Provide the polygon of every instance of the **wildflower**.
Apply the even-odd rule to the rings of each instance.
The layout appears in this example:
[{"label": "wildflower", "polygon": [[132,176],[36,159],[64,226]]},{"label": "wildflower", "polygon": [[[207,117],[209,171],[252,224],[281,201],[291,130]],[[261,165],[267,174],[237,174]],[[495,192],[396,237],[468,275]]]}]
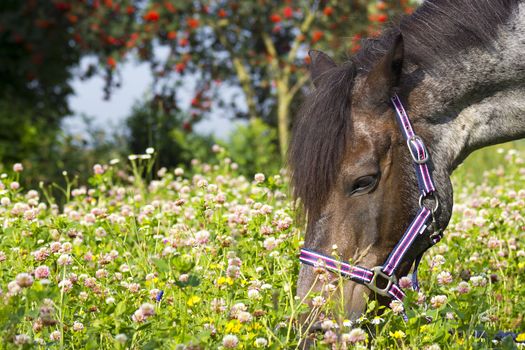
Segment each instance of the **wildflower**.
[{"label": "wildflower", "polygon": [[393,300],[389,305],[395,315],[398,315],[404,312],[404,307],[402,302],[397,300]]},{"label": "wildflower", "polygon": [[263,245],[266,250],[270,251],[276,248],[280,242],[276,239],[273,237],[269,237],[264,240]]},{"label": "wildflower", "polygon": [[39,279],[43,279],[48,278],[50,274],[50,270],[48,266],[44,265],[43,265],[36,268],[34,273],[36,278]]},{"label": "wildflower", "polygon": [[14,181],[10,184],[10,188],[13,190],[18,190],[20,186],[20,184],[18,182]]},{"label": "wildflower", "polygon": [[252,321],[253,317],[250,313],[245,311],[242,311],[238,313],[237,318],[241,323],[245,323],[250,322]]},{"label": "wildflower", "polygon": [[399,282],[399,286],[403,289],[407,289],[411,287],[412,287],[412,283],[411,278],[405,276],[401,278],[400,278]]},{"label": "wildflower", "polygon": [[442,255],[436,254],[432,259],[430,265],[433,268],[442,265],[445,263],[445,259]]},{"label": "wildflower", "polygon": [[246,311],[247,309],[246,305],[243,303],[235,303],[230,310],[230,317],[237,319],[240,312]]},{"label": "wildflower", "polygon": [[150,154],[150,155],[154,153],[155,152],[154,148],[150,147],[148,147],[145,151],[146,154]]},{"label": "wildflower", "polygon": [[7,206],[11,204],[11,201],[9,197],[2,197],[0,200],[0,204],[3,206]]},{"label": "wildflower", "polygon": [[345,336],[346,342],[356,343],[363,342],[367,340],[367,335],[365,331],[363,329],[359,328],[354,328]]},{"label": "wildflower", "polygon": [[268,342],[266,338],[256,338],[256,340],[254,342],[255,347],[258,348],[263,348],[267,346],[268,344]]},{"label": "wildflower", "polygon": [[324,330],[329,330],[335,327],[336,326],[334,322],[331,320],[324,320],[321,324],[321,328]]},{"label": "wildflower", "polygon": [[259,291],[256,289],[249,289],[247,295],[249,299],[255,300],[260,299],[261,296]]},{"label": "wildflower", "polygon": [[256,182],[257,183],[261,183],[265,181],[265,175],[261,173],[258,173],[254,175],[254,179]]},{"label": "wildflower", "polygon": [[421,291],[420,293],[419,291],[417,301],[415,302],[419,305],[422,305],[426,300],[426,296]]},{"label": "wildflower", "polygon": [[440,346],[437,344],[433,344],[428,346],[427,346],[423,349],[426,350],[441,350]]},{"label": "wildflower", "polygon": [[451,283],[453,279],[451,274],[447,271],[441,271],[437,276],[437,280],[439,285],[446,285]]},{"label": "wildflower", "polygon": [[174,170],[174,174],[177,176],[182,176],[184,174],[184,170],[181,168],[177,168]]},{"label": "wildflower", "polygon": [[84,325],[81,322],[75,321],[73,325],[73,329],[74,331],[79,332],[83,330],[84,329]]},{"label": "wildflower", "polygon": [[222,312],[226,310],[226,304],[224,300],[223,299],[219,299],[216,298],[212,299],[212,300],[210,304],[211,308],[211,309],[217,313]]},{"label": "wildflower", "polygon": [[210,233],[209,232],[205,230],[202,230],[195,233],[194,237],[197,243],[201,245],[205,245],[208,241],[210,236]]},{"label": "wildflower", "polygon": [[72,259],[70,255],[66,254],[62,254],[57,260],[57,264],[63,266],[67,265],[71,265],[72,263]]},{"label": "wildflower", "polygon": [[72,283],[69,279],[65,279],[60,282],[59,281],[58,287],[60,287],[63,292],[67,292],[71,290],[72,288]]},{"label": "wildflower", "polygon": [[329,330],[325,332],[324,337],[324,342],[328,344],[333,344],[337,342],[337,335],[334,331],[330,330]]},{"label": "wildflower", "polygon": [[93,166],[93,170],[94,174],[98,175],[102,175],[104,173],[104,169],[100,164],[96,164]]},{"label": "wildflower", "polygon": [[184,283],[188,282],[189,278],[189,275],[187,274],[181,274],[179,277],[179,282]]},{"label": "wildflower", "polygon": [[27,344],[31,343],[31,339],[28,335],[24,334],[19,334],[14,337],[14,341],[15,345],[21,346]]},{"label": "wildflower", "polygon": [[50,336],[50,340],[55,341],[59,341],[61,338],[61,332],[57,330],[56,330],[52,332],[51,331],[49,338]]},{"label": "wildflower", "polygon": [[201,298],[198,296],[194,296],[196,295],[192,296],[187,300],[187,304],[190,308],[191,307],[197,304],[201,301]]},{"label": "wildflower", "polygon": [[403,331],[399,330],[394,331],[396,332],[389,332],[389,334],[392,338],[397,339],[401,339],[405,337],[406,337],[406,335]]},{"label": "wildflower", "polygon": [[130,283],[127,288],[128,288],[128,290],[132,293],[138,293],[140,290],[140,284],[136,283]]},{"label": "wildflower", "polygon": [[31,286],[33,283],[33,277],[27,273],[21,273],[16,276],[16,282],[19,286],[23,288],[27,288]]},{"label": "wildflower", "polygon": [[447,300],[447,296],[445,295],[438,295],[432,297],[430,302],[431,304],[434,308],[438,308],[446,304]]},{"label": "wildflower", "polygon": [[[374,317],[370,322],[371,324],[378,325],[384,322],[384,319],[378,316],[374,316]],[[350,328],[351,324],[351,322],[349,325]],[[350,322],[349,320],[348,322]]]},{"label": "wildflower", "polygon": [[470,286],[468,282],[462,281],[458,284],[458,285],[456,289],[459,294],[465,294],[469,292],[470,290]]},{"label": "wildflower", "polygon": [[125,334],[121,333],[115,336],[115,340],[119,343],[121,344],[125,344],[127,342],[128,338]]},{"label": "wildflower", "polygon": [[325,300],[322,296],[317,296],[313,298],[312,297],[312,302],[311,302],[313,307],[320,307],[324,305],[326,301]]},{"label": "wildflower", "polygon": [[481,276],[472,276],[470,279],[470,281],[474,287],[482,287],[486,285],[487,284],[487,280],[485,277]]},{"label": "wildflower", "polygon": [[239,341],[237,336],[231,334],[227,334],[229,335],[224,336],[222,343],[225,348],[232,349],[237,347]]},{"label": "wildflower", "polygon": [[23,169],[24,169],[22,164],[20,163],[15,163],[13,166],[13,171],[18,173],[23,171]]}]

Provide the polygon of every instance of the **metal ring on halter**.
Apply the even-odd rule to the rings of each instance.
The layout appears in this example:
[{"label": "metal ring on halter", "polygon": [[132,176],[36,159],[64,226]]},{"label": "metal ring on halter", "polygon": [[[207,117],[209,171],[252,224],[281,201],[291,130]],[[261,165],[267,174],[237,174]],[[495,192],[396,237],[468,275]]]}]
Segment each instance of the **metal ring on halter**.
[{"label": "metal ring on halter", "polygon": [[[374,274],[370,282],[364,282],[365,287],[366,286],[371,290],[380,295],[385,296],[389,296],[388,292],[393,284],[397,283],[397,278],[394,274],[389,276],[382,271],[383,266],[376,266],[371,269],[374,273]],[[387,280],[387,284],[385,288],[379,288],[377,285],[377,279],[378,275]]]},{"label": "metal ring on halter", "polygon": [[[424,142],[420,136],[414,134],[414,135],[407,139],[407,146],[409,150],[409,152],[414,161],[418,164],[422,164],[426,163],[429,159],[429,154]],[[423,159],[419,159],[419,154],[414,154],[413,149],[411,146],[412,142],[413,143],[417,141],[419,141],[423,148],[424,153],[424,157]]]},{"label": "metal ring on halter", "polygon": [[429,208],[433,214],[436,212],[439,207],[439,202],[438,198],[435,193],[436,192],[432,192],[425,195],[420,195],[419,200],[419,207],[422,208],[423,206],[423,200],[430,197],[432,199],[435,201],[435,205],[434,208]]}]

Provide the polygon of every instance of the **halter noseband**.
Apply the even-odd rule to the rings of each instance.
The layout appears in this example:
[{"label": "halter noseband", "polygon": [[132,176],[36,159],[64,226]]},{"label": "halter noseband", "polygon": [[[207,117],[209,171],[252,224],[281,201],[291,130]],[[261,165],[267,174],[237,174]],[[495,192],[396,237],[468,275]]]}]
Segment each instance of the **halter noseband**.
[{"label": "halter noseband", "polygon": [[[420,209],[397,244],[392,251],[383,265],[374,267],[370,269],[340,261],[305,248],[301,249],[300,259],[302,263],[314,266],[321,266],[330,271],[338,273],[342,276],[365,286],[379,295],[388,296],[393,299],[402,301],[406,294],[399,287],[395,273],[406,254],[415,241],[428,238],[427,246],[415,258],[412,276],[412,285],[414,289],[418,290],[417,270],[422,257],[426,250],[441,240],[443,235],[441,230],[437,228],[434,216],[439,204],[437,199],[435,186],[428,165],[430,155],[421,137],[415,134],[407,114],[398,96],[394,95],[391,100],[396,112],[396,118],[414,163],[420,195],[419,200]],[[429,209],[424,205],[423,201],[429,197],[435,200],[435,206]],[[386,279],[386,284],[383,288],[377,285],[378,278]],[[432,223],[434,230],[427,237],[425,234]]]}]

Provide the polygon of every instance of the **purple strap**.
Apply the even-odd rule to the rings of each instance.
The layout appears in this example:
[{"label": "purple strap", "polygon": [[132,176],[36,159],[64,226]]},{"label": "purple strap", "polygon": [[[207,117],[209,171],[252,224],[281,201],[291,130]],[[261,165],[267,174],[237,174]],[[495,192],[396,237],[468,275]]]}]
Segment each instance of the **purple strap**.
[{"label": "purple strap", "polygon": [[300,261],[311,266],[324,266],[327,270],[338,273],[348,278],[360,283],[370,282],[374,274],[372,271],[366,268],[355,265],[353,265],[340,261],[334,259],[325,255],[314,252],[307,249],[301,249]]},{"label": "purple strap", "polygon": [[424,252],[423,252],[415,259],[414,264],[414,266],[413,271],[411,276],[413,277],[411,279],[412,283],[412,287],[415,291],[419,291],[420,289],[420,287],[417,275],[418,268],[423,256]]},{"label": "purple strap", "polygon": [[[334,259],[331,257],[303,248],[301,251],[299,259],[302,263],[317,267],[322,267],[328,270],[339,274],[358,283],[363,284],[370,283],[374,275],[374,272],[366,268],[356,265],[352,265],[345,262]],[[406,295],[397,284],[393,283],[387,292],[393,299],[402,301]]]},{"label": "purple strap", "polygon": [[427,226],[427,222],[431,217],[431,211],[425,207],[422,207],[419,211],[417,215],[391,253],[383,266],[383,272],[389,276],[393,274],[403,259],[405,254],[417,236],[419,234],[424,232]]},{"label": "purple strap", "polygon": [[418,186],[422,195],[425,196],[430,193],[435,192],[435,187],[427,163],[429,156],[428,152],[422,139],[415,134],[407,114],[397,94],[395,94],[391,99],[396,113],[396,117],[402,133],[407,143],[411,155],[414,160],[416,173],[418,182]]}]

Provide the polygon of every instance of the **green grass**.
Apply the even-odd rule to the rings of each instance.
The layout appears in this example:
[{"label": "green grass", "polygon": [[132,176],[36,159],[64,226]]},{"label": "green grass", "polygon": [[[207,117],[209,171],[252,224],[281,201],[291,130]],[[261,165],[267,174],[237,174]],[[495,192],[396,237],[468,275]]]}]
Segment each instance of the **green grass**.
[{"label": "green grass", "polygon": [[[317,335],[316,349],[360,348],[373,345],[376,349],[399,348],[466,349],[511,348],[515,345],[508,339],[495,343],[491,341],[498,330],[524,331],[525,297],[525,204],[525,167],[521,162],[524,151],[500,154],[476,153],[454,176],[456,187],[455,211],[445,239],[425,256],[421,269],[422,294],[407,290],[408,299],[404,307],[411,320],[405,322],[388,307],[380,317],[374,316],[381,307],[371,300],[366,314],[354,324],[336,316],[335,299],[325,294],[323,306],[309,307],[294,295],[299,266],[297,256],[302,239],[302,229],[295,226],[285,176],[267,174],[265,180],[257,181],[239,176],[224,151],[218,152],[215,164],[195,164],[190,171],[160,172],[156,180],[146,184],[140,175],[151,169],[152,159],[147,155],[132,158],[131,165],[120,164],[105,166],[104,172],[92,176],[88,187],[79,187],[71,183],[63,192],[67,199],[64,209],[59,211],[43,187],[39,193],[17,188],[15,184],[23,173],[12,173],[2,177],[0,219],[0,349],[25,348],[48,349],[140,349],[295,348],[308,329],[298,321],[299,314],[325,315],[325,332]],[[474,337],[475,330],[485,332],[486,338]],[[502,169],[486,170],[502,164]]]}]

